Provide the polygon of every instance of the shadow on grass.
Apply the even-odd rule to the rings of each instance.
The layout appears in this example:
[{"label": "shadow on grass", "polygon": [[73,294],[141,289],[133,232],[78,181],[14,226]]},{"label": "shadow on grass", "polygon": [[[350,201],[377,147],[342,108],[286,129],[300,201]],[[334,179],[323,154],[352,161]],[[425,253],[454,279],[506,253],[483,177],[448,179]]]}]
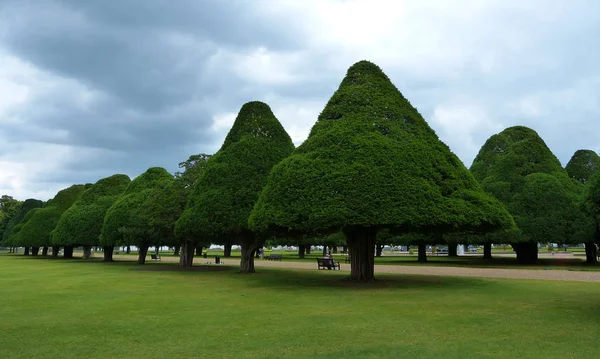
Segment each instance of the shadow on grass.
[{"label": "shadow on grass", "polygon": [[234,275],[248,280],[250,286],[264,287],[271,289],[286,289],[321,290],[325,288],[360,290],[396,289],[435,288],[481,287],[491,285],[493,281],[475,278],[419,275],[391,274],[379,274],[374,281],[366,282],[351,281],[347,273],[318,272],[314,273],[306,270],[300,270],[265,268],[261,268],[260,273],[255,273],[250,275],[238,273]]}]

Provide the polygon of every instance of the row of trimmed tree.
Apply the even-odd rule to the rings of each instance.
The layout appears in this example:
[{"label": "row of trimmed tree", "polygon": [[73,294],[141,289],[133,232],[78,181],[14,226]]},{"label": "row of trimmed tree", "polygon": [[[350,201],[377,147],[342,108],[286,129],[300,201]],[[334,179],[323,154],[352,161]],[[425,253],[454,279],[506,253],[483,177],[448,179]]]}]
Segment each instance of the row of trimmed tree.
[{"label": "row of trimmed tree", "polygon": [[597,177],[598,157],[593,151],[578,151],[565,170],[535,131],[524,127],[513,127],[491,137],[481,149],[469,171],[438,137],[423,118],[377,66],[366,60],[353,65],[319,116],[306,141],[296,148],[269,106],[261,102],[250,102],[243,105],[220,150],[212,156],[196,155],[179,165],[183,170],[174,176],[161,168],[151,168],[133,180],[125,175],[115,175],[91,184],[75,185],[61,191],[47,203],[31,199],[24,201],[6,223],[3,234],[3,246],[32,248],[33,254],[52,246],[54,256],[62,246],[66,257],[72,256],[72,247],[83,246],[86,259],[92,246],[104,246],[105,260],[111,260],[114,246],[133,245],[139,247],[139,262],[144,263],[148,247],[164,245],[180,247],[180,266],[191,266],[195,249],[212,244],[241,245],[241,272],[254,273],[254,254],[270,237],[306,248],[316,236],[338,244],[342,237],[351,255],[351,279],[368,282],[374,278],[374,257],[376,249],[386,243],[401,241],[417,245],[423,260],[426,244],[484,243],[488,255],[491,243],[510,243],[521,261],[536,260],[538,242],[584,243],[595,261],[600,201],[600,185]]}]

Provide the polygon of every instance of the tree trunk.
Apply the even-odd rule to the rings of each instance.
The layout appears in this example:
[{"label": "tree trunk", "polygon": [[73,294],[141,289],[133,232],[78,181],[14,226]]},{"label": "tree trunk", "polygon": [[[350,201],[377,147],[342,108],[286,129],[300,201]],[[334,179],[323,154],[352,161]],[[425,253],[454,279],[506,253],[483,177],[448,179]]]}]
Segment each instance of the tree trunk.
[{"label": "tree trunk", "polygon": [[380,257],[382,256],[382,252],[384,245],[380,244],[377,244],[376,247],[376,257]]},{"label": "tree trunk", "polygon": [[174,249],[174,256],[179,256],[180,254],[180,246],[176,246]]},{"label": "tree trunk", "polygon": [[83,246],[83,252],[82,259],[86,260],[90,258],[91,256],[91,246]]},{"label": "tree trunk", "polygon": [[328,246],[324,245],[323,248],[322,256],[326,256],[327,254],[327,250]]},{"label": "tree trunk", "polygon": [[344,230],[344,234],[348,245],[351,257],[351,272],[350,279],[356,281],[367,282],[375,280],[374,275],[374,261],[375,243],[377,231],[376,228],[370,227],[356,227],[354,228],[349,228]]},{"label": "tree trunk", "polygon": [[310,246],[306,246],[305,254],[306,253],[308,255],[312,254],[311,253],[311,246],[309,245]]},{"label": "tree trunk", "polygon": [[597,262],[597,250],[596,245],[593,240],[588,242],[585,242],[586,263],[591,264],[596,264]]},{"label": "tree trunk", "polygon": [[43,247],[42,250],[42,256],[47,256],[48,252],[48,247]]},{"label": "tree trunk", "polygon": [[160,254],[160,246],[156,245],[158,246],[155,246],[155,254],[158,255]]},{"label": "tree trunk", "polygon": [[31,250],[31,255],[34,256],[38,256],[39,252],[39,248],[41,247],[32,247]]},{"label": "tree trunk", "polygon": [[181,248],[179,262],[179,267],[186,268],[190,268],[191,266],[192,268],[194,255],[195,247],[194,243],[187,241],[186,241],[182,244]]},{"label": "tree trunk", "polygon": [[232,244],[225,244],[224,247],[224,252],[223,257],[231,257]]},{"label": "tree trunk", "polygon": [[240,237],[241,250],[240,273],[255,273],[254,260],[254,254],[258,249],[262,247],[263,243],[262,241],[257,240],[255,235],[251,233],[245,233]]},{"label": "tree trunk", "polygon": [[198,245],[200,246],[195,246],[195,256],[199,257],[203,256],[202,255],[203,246],[202,246]]},{"label": "tree trunk", "polygon": [[484,243],[484,250],[483,259],[492,259],[492,248],[491,243]]},{"label": "tree trunk", "polygon": [[305,257],[305,253],[306,247],[303,245],[299,245],[298,248],[298,254],[300,259],[304,259]]},{"label": "tree trunk", "polygon": [[333,246],[332,249],[332,253],[337,254],[338,252],[338,248],[337,246]]},{"label": "tree trunk", "polygon": [[137,263],[141,265],[145,264],[147,254],[149,246],[147,245],[139,245],[138,248],[139,252],[138,256],[138,260]]},{"label": "tree trunk", "polygon": [[104,246],[103,249],[104,258],[103,261],[106,262],[112,262],[113,260],[113,255],[114,247],[112,246]]},{"label": "tree trunk", "polygon": [[24,247],[24,256],[28,256],[30,255],[29,251],[29,247]]},{"label": "tree trunk", "polygon": [[523,242],[512,244],[513,248],[516,252],[517,256],[517,261],[523,263],[528,263],[535,262],[538,258],[538,250],[536,242]]},{"label": "tree trunk", "polygon": [[52,257],[56,258],[56,256],[57,258],[60,250],[60,247],[58,246],[53,246],[52,249]]},{"label": "tree trunk", "polygon": [[72,259],[73,257],[73,250],[74,250],[73,246],[65,246],[63,247],[64,253],[63,257],[68,259]]},{"label": "tree trunk", "polygon": [[448,257],[458,257],[457,248],[458,244],[457,243],[449,242],[448,245]]},{"label": "tree trunk", "polygon": [[126,254],[130,254],[130,250],[131,252],[130,247],[128,244],[126,247]]},{"label": "tree trunk", "polygon": [[426,244],[424,243],[419,243],[418,246],[418,262],[427,262]]}]

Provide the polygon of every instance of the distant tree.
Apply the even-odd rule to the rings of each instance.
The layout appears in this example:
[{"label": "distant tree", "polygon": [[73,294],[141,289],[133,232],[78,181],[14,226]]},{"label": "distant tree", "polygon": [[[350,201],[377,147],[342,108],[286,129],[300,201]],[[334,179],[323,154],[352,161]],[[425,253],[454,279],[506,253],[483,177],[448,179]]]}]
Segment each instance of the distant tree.
[{"label": "distant tree", "polygon": [[591,150],[577,150],[571,158],[565,168],[569,176],[570,177],[584,184],[588,183],[594,175],[600,171],[600,156],[595,152]]},{"label": "distant tree", "polygon": [[164,169],[157,167],[153,167],[131,181],[123,193],[112,205],[106,213],[100,236],[100,244],[105,247],[113,247],[119,245],[136,245],[139,250],[138,263],[144,265],[147,252],[149,246],[158,244],[155,238],[148,235],[148,223],[144,221],[144,217],[140,213],[140,208],[144,203],[152,194],[155,189],[161,186],[166,182],[173,181],[173,176]]},{"label": "distant tree", "polygon": [[[178,197],[185,196],[184,209],[187,202],[187,198],[191,195],[196,184],[206,166],[207,161],[210,159],[211,155],[205,154],[197,154],[189,157],[186,161],[179,163],[179,168],[183,170],[175,172],[175,181],[174,185],[178,188]],[[201,240],[194,236],[175,236],[178,242],[177,247],[181,246],[182,250],[180,253],[180,261],[179,266],[184,267],[191,267],[193,263],[194,249],[201,249],[203,245],[211,245]],[[229,251],[225,250],[225,255],[230,255],[231,246],[229,244]]]},{"label": "distant tree", "polygon": [[[110,207],[119,197],[125,190],[131,181],[127,175],[121,174],[115,175],[101,179],[85,191],[75,202],[70,208],[63,213],[51,235],[52,242],[54,247],[65,246],[83,246],[84,250],[83,259],[88,259],[91,254],[91,247],[100,245],[99,238],[106,213]],[[104,261],[112,261],[113,247],[108,246],[104,248]]]},{"label": "distant tree", "polygon": [[179,163],[179,167],[183,171],[175,171],[175,179],[179,181],[184,189],[186,189],[191,193],[193,189],[205,167],[208,160],[210,159],[211,155],[207,154],[196,154],[191,156],[185,161]]},{"label": "distant tree", "polygon": [[[15,247],[19,246],[15,242],[16,236],[18,232],[22,227],[21,222],[27,222],[23,219],[29,211],[35,208],[43,207],[44,202],[36,199],[26,199],[19,207],[15,214],[8,222],[5,228],[2,237],[4,247],[5,246],[11,247]],[[18,229],[16,231],[15,228],[19,225]],[[29,216],[27,220],[30,218]]]},{"label": "distant tree", "polygon": [[0,198],[0,246],[2,243],[3,234],[7,226],[10,221],[16,214],[23,202],[19,201],[8,195],[2,195]]},{"label": "distant tree", "polygon": [[[28,247],[32,247],[32,254],[37,256],[40,246],[44,248],[43,253],[45,256],[48,247],[52,245],[50,234],[56,226],[62,214],[72,206],[72,205],[87,188],[91,187],[91,184],[84,185],[80,184],[66,188],[60,191],[40,209],[36,211],[30,219],[22,227],[18,235],[18,242],[22,245]],[[64,246],[64,258],[72,258],[73,246]],[[53,248],[53,257],[57,254],[58,248]]]},{"label": "distant tree", "polygon": [[256,230],[336,232],[342,229],[352,256],[351,278],[360,281],[373,280],[375,239],[379,229],[388,228],[398,231],[442,232],[459,230],[463,228],[496,229],[513,223],[510,216],[499,202],[483,192],[477,182],[460,161],[439,139],[419,113],[402,95],[380,68],[368,61],[361,61],[350,67],[345,78],[320,115],[307,140],[288,157],[274,167],[250,218],[251,227]]},{"label": "distant tree", "polygon": [[207,161],[206,166],[189,199],[184,213],[177,223],[176,230],[181,236],[206,238],[216,242],[225,240],[241,245],[241,256],[240,271],[246,273],[254,273],[254,252],[262,246],[264,240],[248,227],[248,218],[273,166],[290,154],[294,147],[290,137],[267,105],[261,102],[250,102],[243,105],[220,150]]},{"label": "distant tree", "polygon": [[471,167],[471,171],[486,191],[500,200],[512,215],[522,234],[516,237],[512,245],[516,252],[519,261],[535,261],[538,255],[538,242],[546,243],[550,242],[559,243],[567,241],[572,232],[574,218],[577,214],[577,197],[578,189],[576,183],[571,181],[558,160],[535,131],[526,127],[518,126],[509,128],[489,138],[479,152]]}]

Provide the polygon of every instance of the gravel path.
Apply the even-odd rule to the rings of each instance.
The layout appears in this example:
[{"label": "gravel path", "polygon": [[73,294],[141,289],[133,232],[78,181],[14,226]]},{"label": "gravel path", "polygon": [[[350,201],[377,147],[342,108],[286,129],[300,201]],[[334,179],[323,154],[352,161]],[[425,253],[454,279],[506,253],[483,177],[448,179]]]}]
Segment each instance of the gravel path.
[{"label": "gravel path", "polygon": [[[551,270],[508,269],[494,268],[454,267],[429,266],[375,265],[375,273],[407,274],[414,275],[448,276],[467,277],[498,278],[552,280],[593,282],[600,282],[600,271],[587,271]],[[288,268],[305,269],[316,270],[316,263],[309,262],[267,261],[258,259],[254,261],[256,267],[265,267]],[[239,265],[239,259],[234,259],[222,258],[226,265]],[[177,263],[179,258],[170,256],[162,258],[162,262]],[[136,256],[115,255],[115,260],[123,259],[132,260],[138,259]],[[213,259],[195,258],[193,263],[196,265],[204,264]],[[342,263],[341,266],[341,271],[350,272],[350,265]]]},{"label": "gravel path", "polygon": [[[553,280],[595,282],[600,282],[600,272],[586,271],[552,270],[505,269],[495,268],[481,268],[426,266],[377,265],[375,267],[375,274],[380,273],[444,276],[471,277],[524,279]],[[273,267],[296,268],[316,269],[316,263],[290,262],[281,262],[263,261],[259,260],[255,262],[255,266],[260,267]],[[341,271],[350,272],[350,265],[341,263]]]}]

